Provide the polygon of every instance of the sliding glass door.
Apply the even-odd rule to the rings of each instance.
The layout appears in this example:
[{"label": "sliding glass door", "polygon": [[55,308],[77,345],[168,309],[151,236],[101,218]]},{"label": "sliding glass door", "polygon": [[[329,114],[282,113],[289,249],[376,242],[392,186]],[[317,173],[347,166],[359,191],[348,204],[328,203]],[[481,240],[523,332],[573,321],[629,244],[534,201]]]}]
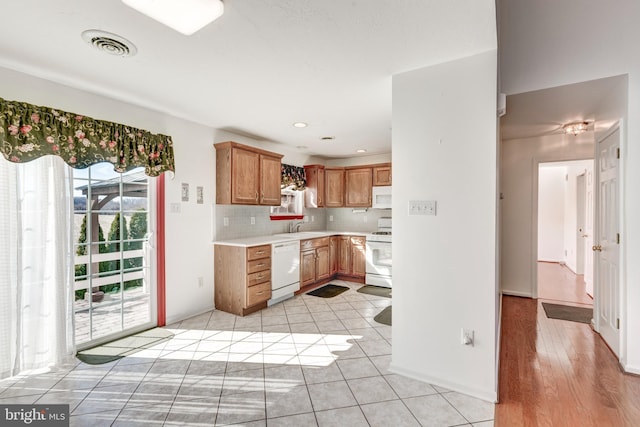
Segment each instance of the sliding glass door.
[{"label": "sliding glass door", "polygon": [[101,163],[85,169],[73,171],[74,190],[75,296],[74,308],[75,318],[75,337],[77,348],[82,349],[136,331],[155,326],[156,306],[155,254],[152,242],[155,223],[155,190],[154,179],[146,176],[142,167],[122,174],[113,171],[113,165],[106,163]]}]

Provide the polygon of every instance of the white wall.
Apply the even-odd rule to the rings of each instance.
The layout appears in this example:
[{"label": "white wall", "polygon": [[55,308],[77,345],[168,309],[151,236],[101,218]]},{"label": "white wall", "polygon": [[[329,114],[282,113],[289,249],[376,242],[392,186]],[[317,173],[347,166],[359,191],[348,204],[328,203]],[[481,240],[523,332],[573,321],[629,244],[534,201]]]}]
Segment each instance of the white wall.
[{"label": "white wall", "polygon": [[[172,136],[176,162],[176,175],[172,178],[170,173],[166,175],[166,233],[167,321],[171,321],[213,307],[213,276],[211,238],[211,205],[214,193],[212,173],[215,169],[212,143],[215,130],[200,125],[150,110],[64,86],[16,72],[0,68],[0,97],[9,100],[16,100],[82,114],[95,118],[117,122]],[[204,186],[204,204],[198,206],[193,198],[188,202],[180,202],[181,183],[189,183],[193,195],[196,186]],[[174,215],[168,211],[169,203],[180,203],[182,212]],[[203,277],[204,284],[202,288],[197,287],[197,277]]]},{"label": "white wall", "polygon": [[539,166],[538,185],[538,261],[553,262],[564,262],[565,258],[564,247],[565,201],[565,189],[566,183],[565,178],[567,171],[565,166]]},{"label": "white wall", "polygon": [[[496,259],[496,50],[478,55],[393,76],[393,209],[394,293],[392,370],[410,376],[491,401],[496,400]],[[437,216],[408,216],[408,200],[437,200]],[[476,345],[472,347],[460,345],[461,328],[475,329]]]},{"label": "white wall", "polygon": [[622,307],[621,332],[622,336],[621,363],[628,371],[640,374],[640,340],[636,339],[640,334],[640,263],[632,261],[640,258],[640,126],[640,55],[633,54],[637,49],[637,42],[640,38],[640,2],[633,0],[618,0],[613,8],[610,2],[589,2],[586,8],[582,0],[551,1],[500,0],[501,91],[513,94],[623,74],[628,74],[628,118],[623,129],[622,179],[623,207],[621,226],[623,230],[621,277],[626,296],[626,305]]}]

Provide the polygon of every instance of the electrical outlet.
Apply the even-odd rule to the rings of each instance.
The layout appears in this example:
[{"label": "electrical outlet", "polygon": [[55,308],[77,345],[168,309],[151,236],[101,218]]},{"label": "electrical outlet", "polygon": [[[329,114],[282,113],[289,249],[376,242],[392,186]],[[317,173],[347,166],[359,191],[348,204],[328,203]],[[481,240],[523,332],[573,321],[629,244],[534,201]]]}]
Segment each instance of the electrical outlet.
[{"label": "electrical outlet", "polygon": [[461,344],[463,345],[474,346],[474,332],[475,331],[462,328],[461,331]]},{"label": "electrical outlet", "polygon": [[251,225],[255,225],[255,217],[251,216],[253,217],[250,217],[250,221]]},{"label": "electrical outlet", "polygon": [[333,215],[330,215],[329,217],[329,221],[332,222],[334,221],[334,219]]},{"label": "electrical outlet", "polygon": [[223,220],[223,225],[224,227],[228,227],[229,225],[229,219],[228,217],[224,217]]},{"label": "electrical outlet", "polygon": [[198,287],[201,288],[202,288],[204,284],[203,277],[198,277],[197,279]]}]

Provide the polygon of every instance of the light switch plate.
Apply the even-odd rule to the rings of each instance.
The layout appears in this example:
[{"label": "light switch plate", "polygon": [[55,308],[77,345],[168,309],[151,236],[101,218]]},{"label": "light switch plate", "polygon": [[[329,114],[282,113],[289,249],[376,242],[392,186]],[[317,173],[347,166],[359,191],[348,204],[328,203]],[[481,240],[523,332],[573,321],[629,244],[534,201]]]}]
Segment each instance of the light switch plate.
[{"label": "light switch plate", "polygon": [[409,215],[436,215],[436,209],[437,203],[433,200],[409,200]]}]

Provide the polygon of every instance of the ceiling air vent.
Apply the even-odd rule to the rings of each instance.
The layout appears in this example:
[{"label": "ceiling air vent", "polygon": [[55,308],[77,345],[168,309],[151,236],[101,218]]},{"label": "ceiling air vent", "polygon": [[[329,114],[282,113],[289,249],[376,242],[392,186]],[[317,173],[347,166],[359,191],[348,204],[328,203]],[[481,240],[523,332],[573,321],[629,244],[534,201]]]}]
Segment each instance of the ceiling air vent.
[{"label": "ceiling air vent", "polygon": [[116,56],[126,57],[135,55],[138,52],[134,44],[122,37],[108,32],[97,30],[85,30],[81,35],[84,40],[95,48],[105,53]]}]

